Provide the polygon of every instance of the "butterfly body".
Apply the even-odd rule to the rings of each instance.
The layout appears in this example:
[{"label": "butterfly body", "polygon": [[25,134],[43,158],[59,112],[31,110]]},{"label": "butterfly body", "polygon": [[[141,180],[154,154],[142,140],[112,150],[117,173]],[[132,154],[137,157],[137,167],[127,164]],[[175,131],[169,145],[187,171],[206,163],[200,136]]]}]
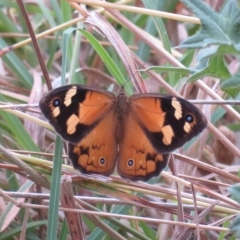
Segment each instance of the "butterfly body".
[{"label": "butterfly body", "polygon": [[152,94],[137,94],[127,97],[123,88],[122,88],[117,96],[109,92],[86,86],[80,85],[67,85],[51,91],[42,98],[39,105],[42,112],[62,138],[68,142],[68,155],[74,167],[85,173],[92,173],[106,175],[110,175],[114,170],[116,163],[118,172],[122,177],[134,180],[147,180],[157,175],[166,167],[169,153],[178,148],[202,131],[207,126],[207,121],[204,115],[194,106],[186,100],[168,95]]}]

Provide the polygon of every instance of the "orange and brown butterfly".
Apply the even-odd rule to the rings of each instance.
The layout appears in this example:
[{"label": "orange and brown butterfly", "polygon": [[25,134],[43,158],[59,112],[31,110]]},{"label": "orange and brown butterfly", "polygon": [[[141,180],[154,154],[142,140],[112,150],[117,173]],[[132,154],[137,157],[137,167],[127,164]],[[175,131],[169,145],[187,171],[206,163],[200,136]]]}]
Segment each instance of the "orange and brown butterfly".
[{"label": "orange and brown butterfly", "polygon": [[168,95],[164,95],[151,93],[143,94],[137,94],[127,97],[123,87],[117,96],[110,92],[83,85],[66,85],[53,90],[47,93],[41,100],[39,105],[43,114],[61,137],[68,142],[68,155],[74,167],[83,173],[92,174],[110,175],[114,171],[116,163],[118,172],[121,177],[133,180],[141,180],[145,181],[159,174],[166,166],[168,161],[169,153],[178,148],[197,135],[206,127],[207,121],[202,112],[196,107],[184,99]]}]

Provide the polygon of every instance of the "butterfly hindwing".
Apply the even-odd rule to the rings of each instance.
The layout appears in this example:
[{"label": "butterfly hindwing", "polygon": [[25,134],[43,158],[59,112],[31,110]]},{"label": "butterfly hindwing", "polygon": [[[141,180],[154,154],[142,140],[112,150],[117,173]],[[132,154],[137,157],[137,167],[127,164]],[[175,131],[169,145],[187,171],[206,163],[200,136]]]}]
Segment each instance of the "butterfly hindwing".
[{"label": "butterfly hindwing", "polygon": [[110,175],[114,170],[116,164],[117,154],[117,142],[115,136],[116,123],[114,111],[110,111],[91,131],[88,135],[83,138],[79,143],[74,145],[70,143],[68,145],[68,155],[74,167],[79,170],[83,173],[92,173],[106,175]]},{"label": "butterfly hindwing", "polygon": [[171,152],[176,149],[184,145],[188,141],[201,132],[206,127],[207,123],[206,117],[203,115],[199,109],[184,99],[172,96],[155,94],[140,94],[138,95],[134,95],[130,97],[131,105],[131,110],[136,118],[144,133],[147,137],[155,150],[162,154]]},{"label": "butterfly hindwing", "polygon": [[121,177],[133,180],[134,181],[141,180],[146,181],[155,176],[158,176],[160,173],[166,166],[168,162],[168,154],[162,154],[158,152],[153,148],[151,143],[136,120],[132,113],[129,113],[126,120],[126,124],[123,136],[119,146],[119,153],[117,167],[118,172]]}]

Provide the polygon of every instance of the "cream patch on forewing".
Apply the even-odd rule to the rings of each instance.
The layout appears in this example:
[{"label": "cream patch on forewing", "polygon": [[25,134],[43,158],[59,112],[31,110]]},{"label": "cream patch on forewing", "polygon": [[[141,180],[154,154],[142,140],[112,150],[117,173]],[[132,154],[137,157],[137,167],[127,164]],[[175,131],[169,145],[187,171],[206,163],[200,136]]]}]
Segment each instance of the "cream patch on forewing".
[{"label": "cream patch on forewing", "polygon": [[74,86],[72,88],[67,91],[64,101],[64,105],[68,107],[72,102],[72,99],[71,99],[77,92],[77,88],[78,87]]},{"label": "cream patch on forewing", "polygon": [[58,107],[54,108],[52,112],[54,117],[56,118],[60,113],[60,109],[61,108]]},{"label": "cream patch on forewing", "polygon": [[68,134],[72,134],[75,133],[77,124],[79,123],[79,118],[74,114],[73,114],[68,118],[67,123],[67,132]]},{"label": "cream patch on forewing", "polygon": [[192,127],[191,126],[188,122],[185,122],[184,127],[183,127],[185,132],[188,133],[190,132]]},{"label": "cream patch on forewing", "polygon": [[171,103],[175,110],[174,117],[175,115],[175,118],[179,120],[181,117],[182,119],[182,110],[181,103],[174,97],[173,96],[172,101]]},{"label": "cream patch on forewing", "polygon": [[173,136],[174,138],[174,133],[172,127],[169,125],[164,126],[161,130],[163,135],[163,139],[162,140],[165,145],[170,145],[172,142]]}]

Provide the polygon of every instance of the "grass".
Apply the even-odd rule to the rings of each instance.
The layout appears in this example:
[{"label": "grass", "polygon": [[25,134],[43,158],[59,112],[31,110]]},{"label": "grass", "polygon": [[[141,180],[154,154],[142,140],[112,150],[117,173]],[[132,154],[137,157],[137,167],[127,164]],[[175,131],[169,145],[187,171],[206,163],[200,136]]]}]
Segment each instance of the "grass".
[{"label": "grass", "polygon": [[[239,204],[229,192],[229,187],[239,183],[239,165],[224,162],[230,155],[236,158],[240,158],[240,152],[235,143],[240,118],[238,106],[204,104],[204,100],[239,100],[239,87],[234,80],[238,70],[238,49],[234,41],[227,43],[217,31],[210,39],[207,23],[200,26],[208,9],[205,5],[194,6],[195,1],[184,1],[185,5],[177,1],[161,1],[155,6],[153,1],[143,1],[143,5],[136,5],[131,1],[109,2],[81,0],[82,6],[70,1],[51,1],[44,4],[40,1],[25,4],[26,16],[20,1],[4,1],[0,3],[0,71],[1,76],[0,83],[0,188],[0,239],[66,239],[70,237],[74,239],[187,239],[193,237],[197,239],[237,239],[235,233],[230,231],[230,227],[239,210]],[[208,128],[196,138],[171,155],[169,167],[158,176],[147,182],[132,182],[118,177],[116,173],[109,177],[80,174],[70,166],[66,156],[66,147],[56,135],[51,127],[43,118],[37,106],[45,91],[67,83],[77,83],[97,86],[117,93],[122,84],[129,95],[135,92],[160,92],[203,101],[199,106],[209,120]],[[214,23],[231,40],[232,35],[222,27],[221,23],[214,14],[219,14],[221,20],[223,12],[217,12],[211,8]],[[228,127],[227,132],[218,131],[221,124]],[[215,152],[214,143],[218,152],[224,148],[222,158]],[[211,43],[220,48],[213,52]],[[200,18],[193,17],[191,10]],[[199,32],[198,38],[192,38]],[[82,3],[88,4],[86,9]],[[182,46],[179,39],[184,40]],[[175,48],[179,45],[185,48]]]}]

